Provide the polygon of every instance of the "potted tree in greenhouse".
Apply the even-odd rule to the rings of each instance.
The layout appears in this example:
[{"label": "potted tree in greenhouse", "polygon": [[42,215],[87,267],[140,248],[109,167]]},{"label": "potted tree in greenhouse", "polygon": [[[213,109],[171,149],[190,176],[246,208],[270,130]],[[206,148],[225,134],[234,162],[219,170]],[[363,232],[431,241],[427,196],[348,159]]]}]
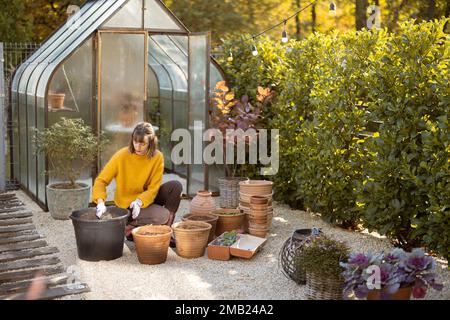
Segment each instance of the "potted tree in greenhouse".
[{"label": "potted tree in greenhouse", "polygon": [[90,126],[85,125],[82,119],[68,119],[63,117],[61,120],[50,127],[42,130],[36,130],[35,139],[36,151],[43,154],[47,157],[50,168],[49,173],[52,173],[60,181],[46,186],[48,208],[53,219],[67,220],[73,211],[88,207],[91,187],[83,183],[77,182],[85,168],[91,166],[102,146],[106,143],[106,139],[102,136],[98,137],[93,134]]}]

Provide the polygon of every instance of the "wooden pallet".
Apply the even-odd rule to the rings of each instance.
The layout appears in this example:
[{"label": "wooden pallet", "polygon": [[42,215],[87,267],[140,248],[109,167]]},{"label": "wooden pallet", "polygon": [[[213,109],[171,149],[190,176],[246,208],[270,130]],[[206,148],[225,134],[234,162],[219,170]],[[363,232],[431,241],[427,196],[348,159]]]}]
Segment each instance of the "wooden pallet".
[{"label": "wooden pallet", "polygon": [[15,193],[0,193],[0,300],[16,300],[27,299],[27,292],[31,284],[38,281],[45,283],[45,288],[40,294],[38,299],[52,299],[68,295],[79,294],[90,291],[89,287],[84,283],[73,283],[74,279],[68,274],[66,269],[56,255],[59,251],[56,247],[50,247],[43,237],[38,232],[32,220],[32,212],[26,211],[26,206],[16,197]]}]

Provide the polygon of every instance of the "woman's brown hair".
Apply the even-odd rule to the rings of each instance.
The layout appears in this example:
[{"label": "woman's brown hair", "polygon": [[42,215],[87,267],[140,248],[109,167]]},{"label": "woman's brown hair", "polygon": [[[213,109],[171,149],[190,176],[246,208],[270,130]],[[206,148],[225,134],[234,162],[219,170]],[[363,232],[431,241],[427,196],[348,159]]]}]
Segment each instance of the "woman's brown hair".
[{"label": "woman's brown hair", "polygon": [[144,142],[146,137],[148,137],[148,142],[149,142],[147,154],[148,158],[152,158],[156,153],[158,146],[158,141],[157,137],[154,132],[153,126],[147,122],[142,122],[137,124],[132,133],[131,138],[129,144],[129,150],[131,153],[135,153],[135,149],[132,141],[140,142]]}]

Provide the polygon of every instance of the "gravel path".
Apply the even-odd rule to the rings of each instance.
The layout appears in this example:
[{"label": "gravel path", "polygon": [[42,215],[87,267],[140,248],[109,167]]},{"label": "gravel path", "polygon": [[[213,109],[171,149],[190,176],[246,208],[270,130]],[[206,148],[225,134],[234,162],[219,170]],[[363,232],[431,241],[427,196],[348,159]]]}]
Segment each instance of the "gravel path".
[{"label": "gravel path", "polygon": [[[61,299],[113,299],[132,300],[155,299],[237,299],[241,300],[252,299],[305,299],[305,286],[300,286],[283,276],[278,266],[278,252],[284,242],[295,229],[317,227],[333,238],[347,243],[353,250],[377,252],[393,248],[387,240],[371,234],[347,231],[329,225],[313,214],[298,210],[293,210],[284,204],[274,203],[274,217],[267,243],[261,251],[250,260],[235,258],[225,262],[208,259],[206,255],[197,259],[185,259],[180,257],[170,248],[166,263],[153,266],[139,264],[133,243],[125,241],[123,256],[113,261],[93,262],[82,261],[78,258],[72,221],[59,221],[52,219],[49,213],[45,212],[21,191],[16,191],[17,197],[21,199],[34,214],[33,219],[39,232],[46,237],[49,244],[59,248],[61,261],[67,266],[75,265],[79,267],[81,280],[90,286],[91,292],[80,295],[68,296]],[[440,292],[430,290],[426,299],[437,299],[450,300],[450,273],[446,260],[438,260],[439,281],[444,284],[444,290]],[[178,211],[176,221],[189,210],[189,201],[183,200]]]}]

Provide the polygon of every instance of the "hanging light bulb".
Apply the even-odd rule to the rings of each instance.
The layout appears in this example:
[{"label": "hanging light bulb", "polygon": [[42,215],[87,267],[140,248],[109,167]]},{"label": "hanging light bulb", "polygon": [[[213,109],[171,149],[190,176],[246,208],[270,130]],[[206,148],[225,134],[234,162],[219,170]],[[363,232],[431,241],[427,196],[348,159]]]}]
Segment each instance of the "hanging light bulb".
[{"label": "hanging light bulb", "polygon": [[232,62],[233,60],[233,55],[231,49],[229,51],[229,57],[227,59],[228,62]]},{"label": "hanging light bulb", "polygon": [[286,30],[286,20],[284,20],[284,24],[282,34],[282,40],[281,38],[282,43],[286,43],[288,42],[288,38]]},{"label": "hanging light bulb", "polygon": [[336,5],[333,1],[330,2],[329,11],[329,15],[331,16],[335,16],[337,14],[337,10]]},{"label": "hanging light bulb", "polygon": [[253,43],[251,49],[252,50],[252,54],[253,56],[257,56],[258,55],[258,51],[255,44],[254,45],[255,38],[253,38]]}]

